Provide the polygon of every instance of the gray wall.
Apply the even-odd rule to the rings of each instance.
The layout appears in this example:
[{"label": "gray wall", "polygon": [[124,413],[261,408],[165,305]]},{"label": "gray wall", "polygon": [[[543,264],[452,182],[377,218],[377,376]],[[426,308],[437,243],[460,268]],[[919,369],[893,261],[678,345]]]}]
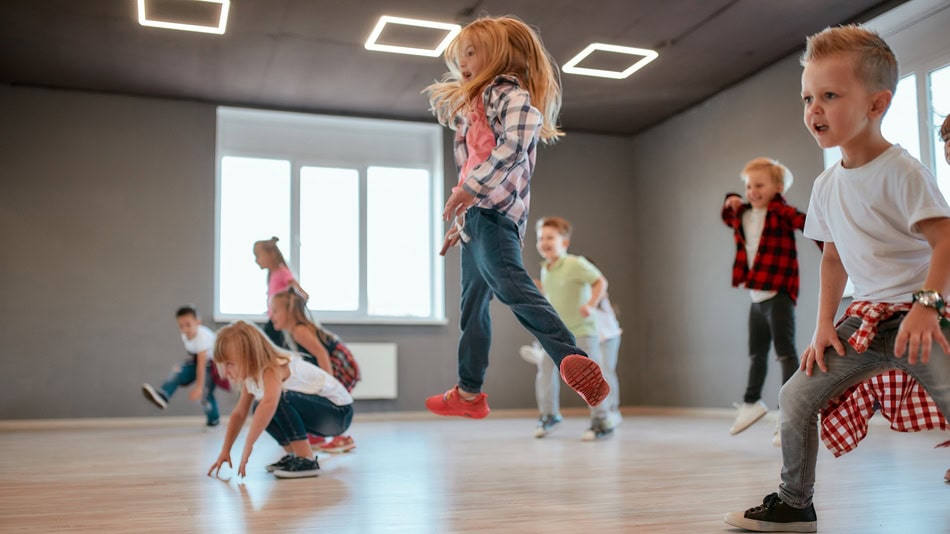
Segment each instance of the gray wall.
[{"label": "gray wall", "polygon": [[[154,415],[139,391],[142,382],[160,382],[183,355],[173,316],[174,308],[187,301],[211,311],[213,272],[214,141],[215,107],[187,102],[0,86],[2,193],[0,197],[0,239],[4,256],[0,267],[0,375],[7,379],[0,391],[0,419]],[[625,164],[627,139],[577,134],[540,153],[533,213],[556,213],[575,220],[580,251],[599,259],[607,273],[616,273],[614,297],[621,306],[634,300],[626,262],[635,242],[626,238],[617,243],[599,228],[629,228],[632,216],[628,208],[630,180]],[[458,306],[458,252],[454,249],[446,259],[446,303],[449,325],[423,327],[331,325],[345,339],[353,341],[392,341],[399,345],[399,400],[360,402],[361,410],[421,410],[423,398],[455,383]],[[531,339],[503,306],[495,306],[495,339],[487,387],[495,408],[527,408],[534,405],[533,369],[517,357],[517,348]],[[180,393],[166,413],[191,416],[200,412]],[[531,271],[538,274],[533,235],[529,237],[525,255]],[[223,409],[229,410],[235,397],[224,396]],[[447,180],[454,181],[452,162],[447,161]],[[566,395],[567,404],[581,406],[580,400]],[[446,154],[452,154],[446,137]]]},{"label": "gray wall", "polygon": [[[761,155],[778,159],[791,169],[796,178],[787,196],[789,202],[805,212],[813,181],[822,169],[822,155],[802,123],[799,93],[801,70],[793,56],[632,140],[631,175],[638,177],[636,221],[642,252],[635,257],[639,272],[635,288],[643,305],[635,321],[640,326],[637,338],[627,337],[627,343],[636,343],[636,372],[641,386],[637,403],[649,405],[728,407],[732,401],[741,401],[748,371],[747,322],[750,299],[746,290],[730,288],[732,263],[735,249],[732,232],[720,222],[720,209],[726,192],[745,192],[739,174],[746,162]],[[819,252],[814,243],[799,237],[798,243],[802,290],[798,304],[797,347],[801,353],[810,338],[815,322]],[[774,406],[782,376],[773,358],[763,400]]]}]

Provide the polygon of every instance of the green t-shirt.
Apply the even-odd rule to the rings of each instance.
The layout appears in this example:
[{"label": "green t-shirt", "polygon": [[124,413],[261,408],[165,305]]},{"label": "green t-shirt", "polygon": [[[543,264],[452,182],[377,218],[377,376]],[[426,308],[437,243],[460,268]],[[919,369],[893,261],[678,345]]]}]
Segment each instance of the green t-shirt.
[{"label": "green t-shirt", "polygon": [[601,272],[592,264],[582,256],[567,254],[549,266],[545,260],[541,265],[541,281],[544,294],[548,299],[563,321],[575,337],[590,336],[597,336],[596,322],[593,315],[585,318],[580,314],[580,308],[591,300],[592,284],[602,277]]}]

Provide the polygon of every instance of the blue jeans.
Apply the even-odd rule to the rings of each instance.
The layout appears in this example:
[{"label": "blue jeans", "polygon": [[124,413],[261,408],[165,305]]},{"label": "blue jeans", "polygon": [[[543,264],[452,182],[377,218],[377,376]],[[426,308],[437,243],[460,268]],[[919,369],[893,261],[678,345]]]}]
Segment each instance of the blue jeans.
[{"label": "blue jeans", "polygon": [[[196,379],[196,357],[191,357],[173,370],[169,377],[160,387],[166,398],[170,399],[179,386],[185,386],[194,383]],[[201,402],[202,408],[206,416],[208,424],[217,424],[219,420],[219,414],[214,392],[216,386],[212,377],[212,367],[213,363],[209,361],[206,368],[204,389]]]},{"label": "blue jeans", "polygon": [[[812,503],[819,438],[817,425],[819,409],[850,386],[893,368],[901,369],[917,380],[932,397],[943,414],[950,415],[950,357],[944,353],[938,344],[933,343],[929,363],[909,365],[906,357],[898,359],[894,356],[895,340],[903,314],[880,323],[878,332],[866,352],[859,354],[847,343],[847,339],[860,327],[861,319],[849,318],[838,328],[837,333],[846,350],[846,356],[840,357],[831,347],[825,351],[825,361],[829,372],[822,372],[816,366],[813,376],[809,377],[802,371],[797,371],[783,387],[780,394],[781,414],[781,432],[783,463],[779,492],[781,500],[793,507],[803,508]],[[950,338],[950,329],[944,328],[942,333]]]},{"label": "blue jeans", "polygon": [[587,355],[576,344],[575,339],[548,301],[537,288],[523,265],[522,246],[516,224],[497,211],[481,208],[470,208],[466,214],[465,230],[471,240],[461,246],[461,307],[460,326],[461,332],[458,351],[459,387],[468,392],[476,393],[481,391],[488,362],[491,339],[491,320],[489,304],[493,296],[510,308],[518,320],[539,342],[546,352],[559,367],[564,357],[573,354]]},{"label": "blue jeans", "polygon": [[319,436],[335,436],[343,434],[350,426],[353,415],[353,405],[337,406],[328,399],[317,395],[285,390],[281,394],[276,411],[266,430],[282,447],[294,441],[307,440],[307,433]]}]

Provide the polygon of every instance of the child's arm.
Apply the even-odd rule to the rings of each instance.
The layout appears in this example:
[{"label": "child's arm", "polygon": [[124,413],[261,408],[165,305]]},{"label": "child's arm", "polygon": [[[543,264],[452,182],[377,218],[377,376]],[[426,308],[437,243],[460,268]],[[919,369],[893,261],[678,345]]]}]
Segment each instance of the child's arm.
[{"label": "child's arm", "polygon": [[[941,331],[939,317],[933,308],[928,308],[920,304],[915,304],[901,323],[895,343],[895,356],[899,358],[908,355],[908,363],[915,364],[919,353],[921,363],[928,363],[932,342],[936,341],[946,354],[950,355],[950,344]],[[923,289],[934,289],[946,299],[946,292],[950,278],[950,218],[932,218],[917,222],[918,231],[925,236],[933,249],[930,265]]]},{"label": "child's arm", "polygon": [[800,368],[810,377],[813,373],[813,367],[816,363],[821,370],[827,372],[827,367],[824,361],[825,349],[832,346],[841,357],[845,354],[844,348],[837,335],[834,323],[838,306],[841,300],[848,277],[834,243],[824,243],[820,269],[819,303],[816,329],[811,343],[806,349],[802,357]]},{"label": "child's arm", "polygon": [[723,223],[731,228],[734,227],[739,209],[743,204],[741,196],[735,193],[727,193],[721,211],[721,216]]},{"label": "child's arm", "polygon": [[295,343],[303,347],[308,351],[316,358],[319,367],[331,375],[333,374],[332,365],[329,354],[324,346],[316,336],[312,329],[305,325],[301,324],[294,327],[291,333]]},{"label": "child's arm", "polygon": [[599,303],[606,291],[608,284],[606,277],[602,276],[591,284],[591,296],[588,302],[580,308],[580,312],[583,317],[587,317],[591,315],[592,310],[596,309]]},{"label": "child's arm", "polygon": [[230,458],[230,451],[246,420],[252,401],[252,397],[242,385],[239,401],[232,412],[229,418],[229,422],[221,452],[218,458],[209,470],[208,477],[214,472],[216,477],[219,472],[222,465],[226,462],[229,466],[233,468]]},{"label": "child's arm", "polygon": [[207,350],[198,353],[196,357],[196,375],[195,384],[192,388],[189,394],[189,399],[193,401],[199,401],[203,392],[206,378]]},{"label": "child's arm", "polygon": [[[246,464],[253,449],[253,445],[272,419],[276,411],[281,394],[282,383],[278,376],[277,369],[273,367],[268,367],[262,373],[263,398],[259,403],[254,413],[246,438],[243,452],[238,472],[240,476],[245,477]],[[229,431],[231,426],[229,423]]]}]

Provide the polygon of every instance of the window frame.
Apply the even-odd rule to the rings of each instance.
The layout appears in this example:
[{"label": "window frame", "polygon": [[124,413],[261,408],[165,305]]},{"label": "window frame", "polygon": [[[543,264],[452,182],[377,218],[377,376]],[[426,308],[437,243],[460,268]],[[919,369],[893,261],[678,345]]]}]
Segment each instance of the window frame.
[{"label": "window frame", "polygon": [[[302,167],[356,169],[358,176],[360,221],[359,308],[353,312],[312,310],[323,323],[334,324],[442,325],[448,322],[445,314],[444,259],[437,254],[443,237],[441,220],[444,180],[443,129],[439,124],[379,119],[356,118],[219,106],[217,110],[215,173],[213,318],[220,323],[241,320],[265,323],[268,319],[265,314],[221,313],[221,233],[222,227],[221,184],[222,160],[226,157],[276,159],[290,162],[290,237],[287,243],[280,242],[281,249],[290,256],[289,267],[298,277],[300,272],[301,212],[300,183]],[[367,303],[367,172],[369,167],[387,167],[423,169],[429,173],[430,225],[429,229],[430,315],[426,317],[368,315]],[[254,261],[249,247],[247,262]],[[264,286],[253,290],[264,294]],[[307,291],[306,281],[300,282]],[[255,240],[269,236],[254,236]],[[347,143],[347,138],[358,142]]]}]

